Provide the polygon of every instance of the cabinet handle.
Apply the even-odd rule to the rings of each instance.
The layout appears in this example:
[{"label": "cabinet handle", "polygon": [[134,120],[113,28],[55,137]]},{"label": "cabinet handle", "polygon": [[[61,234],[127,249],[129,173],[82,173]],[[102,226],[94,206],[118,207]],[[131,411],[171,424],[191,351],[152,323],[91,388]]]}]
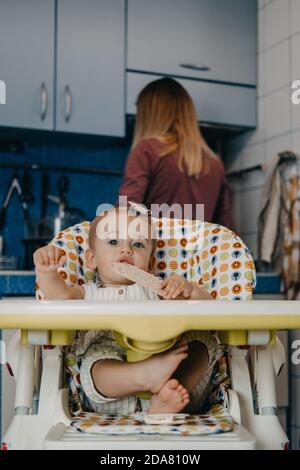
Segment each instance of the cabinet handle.
[{"label": "cabinet handle", "polygon": [[47,113],[48,103],[48,95],[46,86],[44,82],[41,85],[41,107],[40,116],[42,121],[44,121],[46,117]]},{"label": "cabinet handle", "polygon": [[67,85],[65,88],[65,122],[68,123],[70,119],[71,115],[72,107],[72,95],[70,89],[71,88]]},{"label": "cabinet handle", "polygon": [[198,65],[190,63],[180,63],[179,65],[180,67],[194,70],[201,71],[209,71],[211,70],[210,67],[209,67],[205,65]]}]

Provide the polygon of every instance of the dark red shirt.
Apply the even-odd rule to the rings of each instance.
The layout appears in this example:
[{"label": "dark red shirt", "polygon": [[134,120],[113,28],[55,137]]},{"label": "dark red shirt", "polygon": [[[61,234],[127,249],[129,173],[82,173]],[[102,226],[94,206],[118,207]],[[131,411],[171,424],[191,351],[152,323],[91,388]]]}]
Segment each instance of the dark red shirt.
[{"label": "dark red shirt", "polygon": [[152,204],[161,204],[165,203],[170,206],[175,203],[184,204],[193,204],[192,217],[196,218],[196,204],[204,204],[204,221],[218,223],[232,229],[229,186],[225,174],[224,166],[220,158],[216,159],[204,155],[207,171],[200,173],[199,179],[189,176],[186,171],[181,172],[177,166],[178,153],[176,152],[160,157],[159,153],[162,143],[155,138],[141,141],[129,155],[126,164],[124,177],[118,195],[126,195],[129,201],[144,204],[149,210]]}]

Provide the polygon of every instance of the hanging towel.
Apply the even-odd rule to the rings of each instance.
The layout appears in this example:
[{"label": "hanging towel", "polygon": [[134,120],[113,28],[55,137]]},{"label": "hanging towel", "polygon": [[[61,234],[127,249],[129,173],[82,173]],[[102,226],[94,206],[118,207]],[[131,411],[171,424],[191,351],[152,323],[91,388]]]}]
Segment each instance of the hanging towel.
[{"label": "hanging towel", "polygon": [[287,223],[284,228],[283,261],[282,275],[286,297],[289,300],[300,300],[300,178],[297,169],[297,164],[293,168],[293,173],[289,180],[288,196],[287,200],[288,218]]},{"label": "hanging towel", "polygon": [[288,214],[285,202],[287,198],[287,189],[284,174],[284,170],[287,163],[283,162],[279,155],[276,155],[268,167],[268,173],[261,197],[261,207],[258,222],[258,261],[269,263],[273,269],[280,271],[282,266],[282,247],[284,235],[284,227],[286,223]]}]

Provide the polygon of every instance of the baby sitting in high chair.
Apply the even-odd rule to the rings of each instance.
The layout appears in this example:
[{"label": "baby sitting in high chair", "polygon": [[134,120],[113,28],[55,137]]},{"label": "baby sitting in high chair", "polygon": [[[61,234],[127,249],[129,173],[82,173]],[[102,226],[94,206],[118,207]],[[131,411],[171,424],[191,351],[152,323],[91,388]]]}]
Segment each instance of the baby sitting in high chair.
[{"label": "baby sitting in high chair", "polygon": [[[131,414],[137,411],[145,411],[149,413],[177,413],[183,411],[189,413],[198,413],[206,399],[213,367],[219,355],[219,344],[217,338],[208,332],[190,331],[183,334],[171,349],[137,362],[126,362],[125,351],[118,344],[112,330],[89,331],[71,346],[80,360],[80,381],[88,407],[87,411],[117,414]],[[37,281],[46,299],[80,299],[100,301],[146,301],[164,299],[182,299],[205,300],[212,299],[205,289],[189,282],[179,275],[173,275],[160,282],[158,292],[134,282],[125,277],[116,270],[114,263],[127,263],[150,273],[153,268],[152,255],[156,245],[150,216],[137,212],[133,215],[126,207],[106,211],[91,222],[89,233],[89,248],[86,252],[86,263],[89,268],[98,272],[100,283],[91,283],[69,287],[58,273],[57,268],[63,265],[67,257],[61,253],[61,249],[51,245],[40,248],[34,253],[34,259]],[[151,400],[138,398],[135,394],[146,390],[152,393]]]}]

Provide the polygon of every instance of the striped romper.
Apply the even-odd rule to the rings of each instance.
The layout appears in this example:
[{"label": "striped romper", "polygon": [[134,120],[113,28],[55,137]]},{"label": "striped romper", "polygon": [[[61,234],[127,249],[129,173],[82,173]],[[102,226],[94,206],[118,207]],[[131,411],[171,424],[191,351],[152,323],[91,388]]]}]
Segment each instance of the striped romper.
[{"label": "striped romper", "polygon": [[[120,347],[117,343],[112,330],[92,330],[81,334],[71,346],[77,358],[80,359],[80,380],[84,395],[85,401],[88,405],[89,411],[94,411],[103,414],[131,414],[137,411],[147,411],[149,404],[149,400],[139,398],[134,395],[130,395],[116,398],[108,398],[104,396],[95,388],[91,373],[91,368],[96,361],[107,359],[113,359],[121,361],[126,361],[126,357],[125,350]],[[209,360],[209,366],[200,383],[190,393],[190,401],[184,411],[190,413],[197,413],[202,407],[207,396],[212,370],[215,363],[219,358],[219,342],[215,335],[208,332],[196,331],[188,331],[182,335],[190,342],[196,340],[205,344],[208,352]],[[151,290],[136,284],[102,288],[100,284],[90,283],[83,285],[85,292],[85,299],[103,302],[111,301],[115,302],[160,300],[158,296]]]}]

